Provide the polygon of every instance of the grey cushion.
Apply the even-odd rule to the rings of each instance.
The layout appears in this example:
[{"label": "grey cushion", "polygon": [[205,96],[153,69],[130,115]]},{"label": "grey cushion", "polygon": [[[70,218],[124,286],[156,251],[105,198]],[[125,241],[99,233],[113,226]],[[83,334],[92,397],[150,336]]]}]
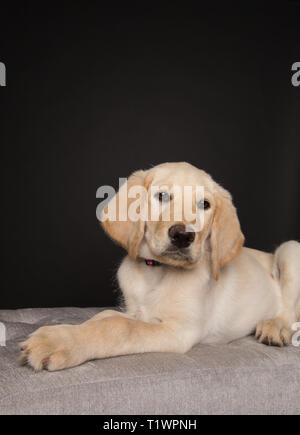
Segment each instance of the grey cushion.
[{"label": "grey cushion", "polygon": [[5,324],[7,332],[7,347],[0,347],[0,414],[279,414],[300,414],[300,348],[291,346],[283,349],[256,344],[254,337],[250,337],[225,345],[198,345],[185,355],[166,353],[144,354],[118,357],[88,362],[78,367],[52,373],[45,371],[36,374],[28,367],[19,367],[17,363],[18,349],[16,344],[40,326],[61,323],[80,323],[100,311],[96,308],[60,308],[56,309],[38,309],[4,310],[0,311],[0,321]]}]

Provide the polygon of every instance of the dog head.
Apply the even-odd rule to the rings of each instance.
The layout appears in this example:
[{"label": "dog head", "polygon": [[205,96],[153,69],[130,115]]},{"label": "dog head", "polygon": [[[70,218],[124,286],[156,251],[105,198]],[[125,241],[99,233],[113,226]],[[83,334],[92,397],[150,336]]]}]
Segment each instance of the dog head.
[{"label": "dog head", "polygon": [[[114,219],[108,218],[102,219],[103,227],[110,237],[123,246],[128,252],[132,260],[138,257],[147,258],[152,258],[162,263],[177,267],[192,268],[205,254],[210,256],[214,278],[218,279],[220,269],[238,255],[244,241],[236,211],[230,193],[214,182],[208,174],[185,162],[178,163],[167,163],[159,165],[146,171],[138,171],[132,174],[113,199],[116,213]],[[200,186],[204,195],[199,201],[198,190]],[[198,214],[203,217],[199,228]],[[103,212],[107,215],[110,203]]]}]

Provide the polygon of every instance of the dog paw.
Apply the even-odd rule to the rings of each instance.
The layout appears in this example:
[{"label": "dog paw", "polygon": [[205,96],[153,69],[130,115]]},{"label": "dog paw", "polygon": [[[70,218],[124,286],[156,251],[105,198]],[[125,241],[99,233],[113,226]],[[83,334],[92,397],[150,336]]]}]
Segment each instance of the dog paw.
[{"label": "dog paw", "polygon": [[255,336],[259,342],[268,345],[277,346],[281,347],[289,345],[291,341],[292,331],[289,327],[283,320],[279,319],[270,319],[260,323],[257,327]]},{"label": "dog paw", "polygon": [[50,326],[42,327],[29,336],[27,340],[19,344],[21,352],[19,359],[19,364],[23,365],[27,364],[33,368],[36,372],[46,369],[50,371],[60,370],[77,365],[75,357],[76,356],[75,351],[76,346],[74,333],[76,326],[70,325],[58,325],[54,326]]}]

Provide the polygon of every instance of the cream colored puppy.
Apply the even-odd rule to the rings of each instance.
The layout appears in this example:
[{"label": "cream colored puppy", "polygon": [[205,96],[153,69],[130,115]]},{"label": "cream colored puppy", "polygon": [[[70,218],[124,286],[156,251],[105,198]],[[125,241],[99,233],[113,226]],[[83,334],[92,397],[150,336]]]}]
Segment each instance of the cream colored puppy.
[{"label": "cream colored puppy", "polygon": [[[186,352],[197,343],[225,343],[246,336],[256,331],[256,338],[262,343],[281,346],[289,344],[292,332],[291,326],[300,316],[300,245],[297,241],[284,242],[273,255],[243,247],[244,239],[236,212],[229,193],[220,186],[206,173],[187,163],[166,163],[145,171],[137,171],[128,180],[127,187],[142,186],[149,191],[151,186],[165,186],[158,193],[145,199],[149,205],[171,203],[173,199],[173,186],[204,186],[205,199],[193,205],[193,210],[200,208],[204,215],[204,227],[198,232],[193,230],[194,223],[189,220],[175,221],[172,212],[169,220],[105,221],[103,227],[110,237],[123,246],[128,252],[118,271],[118,278],[125,302],[125,312],[109,310],[100,313],[81,325],[62,325],[42,327],[35,332],[22,344],[21,363],[27,363],[36,370],[46,368],[52,371],[74,366],[93,359],[144,352]],[[128,198],[129,208],[133,200]]]}]

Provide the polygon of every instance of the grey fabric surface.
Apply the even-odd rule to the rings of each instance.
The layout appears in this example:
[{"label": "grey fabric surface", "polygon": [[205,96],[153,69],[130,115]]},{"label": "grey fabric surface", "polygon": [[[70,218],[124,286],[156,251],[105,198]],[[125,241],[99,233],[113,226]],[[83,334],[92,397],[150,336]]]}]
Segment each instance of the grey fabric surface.
[{"label": "grey fabric surface", "polygon": [[36,374],[28,367],[19,367],[17,363],[18,349],[16,344],[40,326],[61,323],[80,323],[101,310],[96,308],[59,308],[55,309],[40,309],[4,310],[0,311],[0,321],[5,324],[7,332],[7,347],[0,347],[0,414],[300,414],[300,349],[292,346],[282,349],[257,344],[252,336],[226,345],[198,345],[185,355],[166,353],[144,354],[118,357],[88,362],[78,367],[52,373],[45,371]]}]

